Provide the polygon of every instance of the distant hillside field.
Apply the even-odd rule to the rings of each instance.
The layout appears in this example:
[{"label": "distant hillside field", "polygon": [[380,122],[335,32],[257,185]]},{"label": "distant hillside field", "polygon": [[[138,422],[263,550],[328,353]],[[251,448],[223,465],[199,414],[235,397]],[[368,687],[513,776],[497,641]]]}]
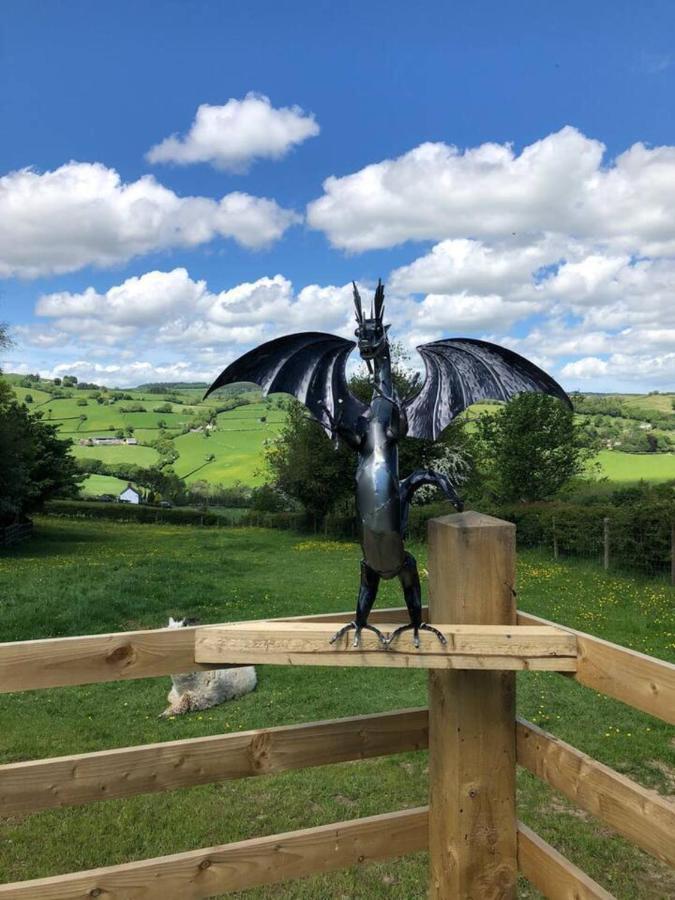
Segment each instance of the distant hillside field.
[{"label": "distant hillside field", "polygon": [[148,467],[155,465],[159,459],[159,455],[156,450],[150,447],[135,445],[96,446],[92,447],[75,444],[73,448],[73,454],[77,459],[94,458],[110,464],[124,462],[139,466]]},{"label": "distant hillside field", "polygon": [[[74,441],[74,455],[79,459],[97,459],[107,464],[149,467],[162,464],[163,457],[149,444],[161,437],[178,455],[172,468],[189,483],[199,480],[231,487],[238,482],[251,487],[265,482],[264,448],[279,432],[286,418],[275,397],[262,401],[259,389],[234,385],[203,401],[204,386],[166,385],[160,394],[145,388],[119,390],[55,386],[50,382],[22,384],[26,376],[6,375],[20,401],[31,395],[29,407],[57,425],[61,435]],[[576,419],[602,448],[597,457],[604,476],[620,484],[643,479],[654,482],[675,479],[675,452],[639,453],[626,451],[646,448],[647,431],[656,438],[659,450],[675,449],[675,394],[587,394]],[[85,479],[83,493],[118,493],[127,484],[123,479],[97,474]],[[118,432],[135,437],[139,445],[79,446],[79,439],[114,435]],[[471,430],[472,420],[481,414],[498,410],[496,404],[477,404],[465,412]],[[249,402],[218,414],[211,429],[204,427],[215,409],[244,400]],[[53,397],[48,390],[56,390],[65,396]]]},{"label": "distant hillside field", "polygon": [[601,450],[597,456],[602,468],[602,474],[612,481],[624,483],[633,482],[644,480],[652,482],[660,482],[675,479],[675,454],[633,454],[607,450]]},{"label": "distant hillside field", "polygon": [[86,477],[82,484],[81,490],[82,496],[88,496],[95,497],[107,494],[117,497],[128,485],[127,481],[110,476],[93,474]]},{"label": "distant hillside field", "polygon": [[[206,438],[203,433],[180,435],[174,441],[180,456],[174,467],[177,474],[190,482],[203,479],[211,483],[219,483],[230,486],[239,481],[247,485],[257,485],[265,481],[262,471],[264,443],[277,435],[285,419],[283,411],[275,408],[267,410],[263,402],[239,408],[219,415],[217,421],[217,428]],[[209,462],[206,458],[212,455],[216,458]],[[265,416],[268,420],[264,423],[259,420]]]}]

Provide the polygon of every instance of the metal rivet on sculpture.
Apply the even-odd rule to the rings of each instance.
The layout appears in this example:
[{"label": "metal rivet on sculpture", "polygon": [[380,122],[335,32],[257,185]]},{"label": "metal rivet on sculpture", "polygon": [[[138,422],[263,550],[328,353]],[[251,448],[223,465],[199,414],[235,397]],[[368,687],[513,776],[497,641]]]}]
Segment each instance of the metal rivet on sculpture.
[{"label": "metal rivet on sculpture", "polygon": [[[444,644],[443,634],[422,621],[421,591],[416,559],[405,549],[404,542],[409,505],[414,492],[423,485],[437,486],[460,511],[463,505],[445,474],[421,469],[399,481],[397,442],[404,436],[435,440],[451,420],[473,403],[489,399],[505,401],[522,392],[544,392],[569,403],[566,393],[549,375],[524,358],[506,348],[479,340],[464,338],[440,340],[417,347],[426,366],[426,380],[412,396],[399,398],[393,385],[387,326],[383,324],[384,288],[379,281],[369,318],[364,315],[360,295],[354,284],[358,348],[373,378],[373,396],[368,406],[349,393],[344,365],[356,343],[331,334],[308,332],[281,337],[253,349],[228,366],[212,384],[206,395],[227,384],[249,382],[260,385],[264,395],[281,391],[292,395],[305,405],[331,437],[338,437],[357,453],[356,492],[363,555],[355,619],[337,632],[331,643],[352,629],[356,647],[363,628],[375,632],[386,647],[404,630],[413,630],[415,646],[419,646],[419,630],[433,631]],[[381,580],[398,576],[411,622],[398,628],[388,637],[367,621]]]}]

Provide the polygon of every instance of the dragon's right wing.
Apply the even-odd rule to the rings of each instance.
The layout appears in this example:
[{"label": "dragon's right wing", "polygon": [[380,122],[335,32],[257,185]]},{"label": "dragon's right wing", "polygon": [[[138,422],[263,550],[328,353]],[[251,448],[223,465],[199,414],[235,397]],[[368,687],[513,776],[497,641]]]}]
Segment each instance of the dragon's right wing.
[{"label": "dragon's right wing", "polygon": [[350,393],[345,376],[346,360],[356,343],[334,335],[315,332],[306,332],[277,338],[261,345],[248,352],[229,365],[212,384],[206,393],[205,397],[222,386],[240,382],[250,382],[260,386],[264,395],[272,393],[288,393],[307,406],[314,418],[331,434],[332,430],[327,410],[332,418],[353,429],[359,416],[367,407]]}]

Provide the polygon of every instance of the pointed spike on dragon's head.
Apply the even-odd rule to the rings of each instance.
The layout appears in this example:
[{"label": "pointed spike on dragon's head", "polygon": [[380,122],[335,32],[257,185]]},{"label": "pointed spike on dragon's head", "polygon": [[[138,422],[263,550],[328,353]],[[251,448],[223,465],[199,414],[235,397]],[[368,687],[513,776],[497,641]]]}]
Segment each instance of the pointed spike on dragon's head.
[{"label": "pointed spike on dragon's head", "polygon": [[382,320],[384,309],[384,286],[380,278],[378,280],[378,284],[375,292],[374,301],[374,317],[381,322]]},{"label": "pointed spike on dragon's head", "polygon": [[353,296],[357,323],[361,325],[363,321],[363,313],[361,297],[355,282],[353,280]]}]

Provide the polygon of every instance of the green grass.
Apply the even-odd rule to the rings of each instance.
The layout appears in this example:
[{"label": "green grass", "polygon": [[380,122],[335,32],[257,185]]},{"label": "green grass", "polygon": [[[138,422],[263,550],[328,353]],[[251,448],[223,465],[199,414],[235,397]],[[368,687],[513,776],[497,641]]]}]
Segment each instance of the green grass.
[{"label": "green grass", "polygon": [[657,393],[659,394],[637,395],[616,395],[621,399],[625,401],[628,406],[636,410],[647,411],[653,410],[666,413],[675,414],[672,404],[673,399],[675,399],[675,393]]},{"label": "green grass", "polygon": [[[275,437],[284,421],[283,411],[274,408],[269,411],[263,402],[239,408],[219,415],[216,428],[207,439],[203,433],[190,433],[176,437],[175,444],[180,456],[174,466],[176,473],[188,482],[204,479],[212,483],[220,483],[228,486],[238,482],[253,486],[266,480],[262,473],[264,442]],[[206,458],[212,454],[216,458],[208,463]],[[259,421],[262,415],[268,419],[264,424]]]},{"label": "green grass", "polygon": [[159,455],[154,448],[138,445],[128,445],[124,444],[107,446],[82,446],[78,444],[74,444],[72,451],[76,459],[93,458],[99,459],[108,464],[125,462],[140,466],[151,466],[159,460]]},{"label": "green grass", "polygon": [[610,450],[603,450],[598,453],[597,458],[601,466],[602,474],[612,481],[624,483],[635,482],[641,479],[652,482],[660,482],[675,479],[675,454],[633,454]]},{"label": "green grass", "polygon": [[[0,641],[162,626],[170,615],[197,615],[207,622],[352,609],[360,554],[355,545],[257,529],[209,529],[38,519],[35,540],[0,553]],[[426,802],[426,753],[413,753],[373,760],[40,813],[24,819],[0,819],[0,881],[32,877],[131,860],[392,810]],[[426,675],[421,671],[311,669],[261,666],[259,690],[241,700],[195,715],[159,721],[170,683],[168,677],[0,696],[0,760],[5,762],[421,705],[426,702]],[[582,563],[553,561],[528,551],[519,555],[519,607],[674,661],[675,657],[674,592],[661,583],[614,575]],[[522,673],[518,685],[519,712],[607,764],[664,793],[675,764],[672,728],[554,674]],[[655,900],[675,894],[675,877],[595,820],[575,810],[531,776],[519,774],[519,816],[622,900]],[[426,855],[420,855],[245,894],[257,898],[421,898],[426,896]],[[397,584],[384,583],[378,606],[402,604]],[[412,548],[424,566],[426,547]],[[523,883],[520,897],[538,896]]]},{"label": "green grass", "polygon": [[106,493],[117,497],[128,485],[127,481],[111,476],[94,474],[86,477],[81,484],[81,494],[86,497],[96,497]]}]

